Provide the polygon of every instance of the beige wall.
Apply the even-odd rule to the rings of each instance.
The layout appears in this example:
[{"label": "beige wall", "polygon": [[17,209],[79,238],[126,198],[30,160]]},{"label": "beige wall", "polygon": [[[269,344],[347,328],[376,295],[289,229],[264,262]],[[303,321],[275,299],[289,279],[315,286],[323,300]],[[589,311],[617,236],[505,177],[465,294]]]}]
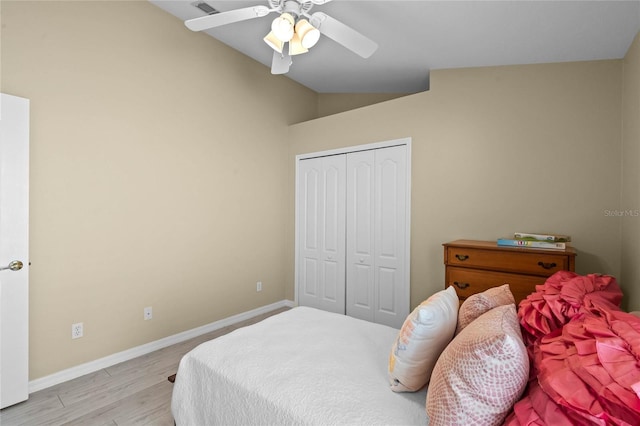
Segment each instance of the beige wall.
[{"label": "beige wall", "polygon": [[628,297],[628,309],[633,310],[640,310],[640,219],[637,215],[640,210],[640,32],[627,53],[623,63],[623,92],[622,133],[623,142],[622,155],[622,194],[621,211],[631,213],[620,218],[622,225],[622,264],[621,279]]},{"label": "beige wall", "polygon": [[604,211],[618,208],[620,200],[621,110],[621,60],[606,61],[434,71],[431,75],[430,91],[291,126],[289,161],[289,262],[287,297],[294,296],[293,265],[294,157],[298,154],[405,137],[412,137],[411,306],[415,306],[429,295],[444,287],[443,242],[461,238],[493,240],[517,231],[540,231],[571,234],[578,252],[577,269],[580,273],[599,272],[620,275],[620,249],[619,220],[605,215]]},{"label": "beige wall", "polygon": [[[189,32],[179,20],[147,2],[2,2],[2,92],[31,99],[31,187],[30,380],[283,299],[285,297],[285,248],[287,189],[287,125],[315,117],[317,94],[283,77],[271,76],[269,69],[203,34]],[[83,321],[85,337],[71,341],[70,326]],[[153,321],[143,321],[143,307],[153,306]],[[256,281],[262,280],[265,290],[256,294]]]},{"label": "beige wall", "polygon": [[383,102],[400,97],[406,96],[407,94],[372,93],[370,93],[320,93],[318,96],[318,117],[322,117],[347,111],[365,106]]}]

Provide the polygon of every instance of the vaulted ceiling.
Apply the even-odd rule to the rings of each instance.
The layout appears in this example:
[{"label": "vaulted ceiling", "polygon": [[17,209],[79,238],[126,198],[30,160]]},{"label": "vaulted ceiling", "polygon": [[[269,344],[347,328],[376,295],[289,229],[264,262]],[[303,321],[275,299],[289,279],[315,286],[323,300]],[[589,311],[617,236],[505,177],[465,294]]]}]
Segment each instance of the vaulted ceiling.
[{"label": "vaulted ceiling", "polygon": [[[325,36],[306,54],[294,56],[288,77],[320,93],[413,93],[428,89],[430,70],[452,68],[613,59],[623,58],[640,27],[640,1],[422,1],[354,1],[334,0],[322,5],[313,5],[311,12],[321,11],[349,26],[378,43],[379,47],[370,58],[364,59]],[[271,68],[273,50],[261,40],[269,31],[275,13],[267,16],[207,30],[207,34]],[[149,0],[182,21],[206,15],[193,0]],[[236,1],[204,0],[219,12],[257,5],[268,6],[268,0]]]}]

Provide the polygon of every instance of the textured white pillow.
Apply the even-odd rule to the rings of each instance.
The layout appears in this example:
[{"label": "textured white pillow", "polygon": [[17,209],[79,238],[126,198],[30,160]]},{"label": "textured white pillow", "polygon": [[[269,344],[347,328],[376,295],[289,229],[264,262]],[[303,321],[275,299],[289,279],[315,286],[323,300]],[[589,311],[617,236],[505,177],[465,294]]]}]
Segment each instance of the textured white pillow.
[{"label": "textured white pillow", "polygon": [[410,392],[420,390],[429,380],[436,362],[441,353],[453,337],[457,322],[457,314],[459,303],[454,287],[450,287],[433,295],[414,309],[406,319],[391,350],[389,365],[389,377],[391,389],[396,392]]},{"label": "textured white pillow", "polygon": [[495,307],[504,305],[515,304],[515,300],[513,295],[510,290],[509,284],[505,284],[501,286],[490,288],[483,292],[474,294],[468,297],[462,304],[458,313],[458,323],[455,334],[458,334],[474,320]]},{"label": "textured white pillow", "polygon": [[479,317],[454,338],[439,358],[433,371],[427,395],[426,406],[430,426],[459,425],[500,425],[524,391],[529,376],[529,359],[523,342],[515,306],[511,304],[497,307]]}]

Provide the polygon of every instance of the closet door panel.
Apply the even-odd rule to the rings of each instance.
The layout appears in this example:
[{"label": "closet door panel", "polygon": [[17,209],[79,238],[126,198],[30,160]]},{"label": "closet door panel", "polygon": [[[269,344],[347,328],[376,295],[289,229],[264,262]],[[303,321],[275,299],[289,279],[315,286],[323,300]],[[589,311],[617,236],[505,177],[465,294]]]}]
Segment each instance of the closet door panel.
[{"label": "closet door panel", "polygon": [[323,286],[323,299],[328,302],[337,303],[340,298],[339,293],[344,293],[344,285],[343,287],[344,279],[338,275],[338,271],[339,267],[335,261],[325,261],[323,275],[324,275]]},{"label": "closet door panel", "polygon": [[346,236],[347,254],[346,258],[347,270],[347,278],[346,309],[347,315],[374,322],[375,303],[374,274],[375,269],[374,258],[374,217],[375,151],[363,151],[347,154],[347,206],[346,210],[347,220],[347,232]]},{"label": "closet door panel", "polygon": [[385,150],[382,154],[386,154],[377,166],[379,174],[376,177],[376,193],[378,213],[376,225],[377,237],[376,243],[378,255],[395,260],[398,256],[398,238],[401,238],[399,227],[400,223],[398,213],[399,191],[403,188],[399,188],[399,163],[386,157],[391,153]]},{"label": "closet door panel", "polygon": [[309,258],[305,258],[303,261],[303,269],[302,274],[304,277],[302,288],[304,292],[302,294],[306,297],[318,297],[318,276],[319,278],[317,263],[316,259]]},{"label": "closet door panel", "polygon": [[323,214],[324,223],[323,230],[323,246],[326,256],[334,256],[338,255],[343,245],[344,236],[344,217],[339,217],[344,215],[344,164],[337,164],[333,161],[325,160],[326,168],[323,174],[324,197],[323,198],[324,203]]},{"label": "closet door panel", "polygon": [[322,213],[321,236],[322,240],[321,249],[322,260],[324,265],[321,278],[323,293],[323,304],[335,312],[345,313],[345,241],[344,237],[345,231],[345,173],[346,159],[344,155],[321,157],[322,171]]},{"label": "closet door panel", "polygon": [[350,170],[351,181],[346,184],[351,197],[348,201],[352,210],[348,214],[351,221],[348,220],[348,229],[351,231],[349,236],[353,239],[353,251],[355,255],[370,257],[373,251],[373,196],[374,172],[372,151],[362,152],[364,153],[348,154],[348,162],[351,166]]},{"label": "closet door panel", "polygon": [[349,294],[351,298],[351,309],[347,309],[347,314],[353,316],[354,309],[360,309],[366,312],[373,312],[372,306],[374,297],[370,283],[373,282],[372,272],[373,272],[371,267],[367,265],[355,265],[352,272],[351,279],[348,283],[347,288],[347,294]]},{"label": "closet door panel", "polygon": [[318,291],[318,286],[320,278],[320,257],[318,231],[319,233],[319,212],[318,205],[320,198],[320,161],[308,161],[300,164],[298,207],[300,220],[299,244],[300,260],[299,280],[301,292],[299,296],[301,303],[319,306],[320,302]]},{"label": "closet door panel", "polygon": [[319,211],[318,206],[320,194],[319,182],[319,170],[315,168],[311,168],[302,175],[304,187],[302,205],[303,230],[302,235],[303,250],[314,253],[319,249],[318,242],[319,221],[318,219]]},{"label": "closet door panel", "polygon": [[406,170],[406,146],[400,146],[375,150],[375,187],[374,242],[375,251],[374,256],[374,263],[377,269],[375,286],[377,294],[377,300],[376,311],[374,315],[376,322],[396,327],[400,327],[409,312],[409,302],[406,296],[406,290],[409,284],[408,279],[405,275],[406,249],[406,201],[407,193]]},{"label": "closet door panel", "polygon": [[398,284],[396,281],[397,273],[395,269],[382,268],[378,269],[378,306],[379,311],[388,314],[395,314],[397,302],[396,297],[397,299],[396,291]]},{"label": "closet door panel", "polygon": [[298,165],[298,235],[299,265],[304,265],[298,272],[299,289],[303,289],[298,298],[299,304],[344,314],[345,310],[345,244],[344,240],[345,226],[345,155],[301,160]]}]

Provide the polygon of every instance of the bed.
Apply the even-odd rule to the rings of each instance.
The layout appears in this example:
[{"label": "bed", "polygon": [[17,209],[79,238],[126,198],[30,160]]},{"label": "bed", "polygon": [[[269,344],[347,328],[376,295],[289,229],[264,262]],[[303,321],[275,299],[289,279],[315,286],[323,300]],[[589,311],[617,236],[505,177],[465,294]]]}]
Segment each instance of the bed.
[{"label": "bed", "polygon": [[582,276],[561,270],[521,303],[517,310],[507,284],[471,296],[459,307],[453,288],[436,293],[414,309],[401,330],[307,307],[297,307],[197,346],[181,359],[172,397],[172,412],[177,425],[407,425],[492,425],[599,424],[640,425],[640,318],[619,310],[622,294],[613,277],[597,275]]},{"label": "bed", "polygon": [[426,390],[414,393],[395,393],[389,391],[387,372],[389,350],[399,331],[390,327],[307,307],[297,307],[200,345],[182,359],[174,386],[172,409],[176,425],[211,425],[356,424],[379,425],[402,424],[426,424],[425,402]]}]

